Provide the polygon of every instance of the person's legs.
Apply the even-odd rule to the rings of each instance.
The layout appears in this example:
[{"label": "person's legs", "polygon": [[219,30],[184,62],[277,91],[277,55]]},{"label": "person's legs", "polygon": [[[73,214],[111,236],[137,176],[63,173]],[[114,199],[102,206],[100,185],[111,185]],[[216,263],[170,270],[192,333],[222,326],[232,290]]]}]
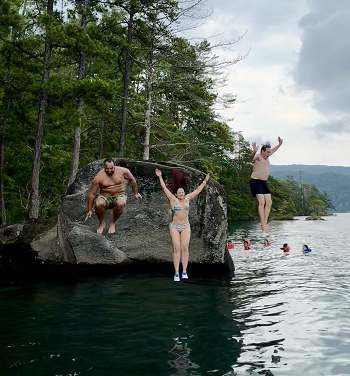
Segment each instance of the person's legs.
[{"label": "person's legs", "polygon": [[95,212],[98,218],[100,225],[97,230],[97,233],[102,233],[105,226],[104,218],[106,205],[106,201],[105,200],[101,198],[97,198],[95,202]]},{"label": "person's legs", "polygon": [[108,220],[108,224],[112,223],[114,220],[114,212],[113,208],[111,209],[112,208],[108,208],[106,211]]},{"label": "person's legs", "polygon": [[258,212],[260,219],[261,227],[263,231],[266,231],[265,214],[265,198],[263,194],[257,194],[256,196],[258,200]]},{"label": "person's legs", "polygon": [[115,201],[113,209],[113,221],[110,222],[108,232],[111,233],[115,233],[115,223],[122,213],[124,209],[125,205],[125,200],[119,198]]},{"label": "person's legs", "polygon": [[264,194],[265,202],[264,217],[266,228],[267,226],[268,219],[272,204],[272,201],[271,194]]},{"label": "person's legs", "polygon": [[179,274],[180,255],[181,243],[181,239],[180,234],[177,229],[173,228],[170,227],[170,234],[173,246],[173,259],[175,271],[175,274]]},{"label": "person's legs", "polygon": [[189,243],[190,239],[191,231],[190,227],[188,227],[183,230],[180,235],[181,235],[181,264],[182,262],[183,273],[187,273],[187,268],[189,256]]}]

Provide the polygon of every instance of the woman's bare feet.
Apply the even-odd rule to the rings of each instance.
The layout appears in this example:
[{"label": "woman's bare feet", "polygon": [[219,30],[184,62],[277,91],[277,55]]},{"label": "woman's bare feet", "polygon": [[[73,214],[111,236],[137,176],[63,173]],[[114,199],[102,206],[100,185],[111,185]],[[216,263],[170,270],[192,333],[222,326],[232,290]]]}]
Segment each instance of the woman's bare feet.
[{"label": "woman's bare feet", "polygon": [[262,231],[267,232],[271,231],[270,230],[269,226],[266,224],[261,224],[260,226],[262,230]]},{"label": "woman's bare feet", "polygon": [[97,233],[102,233],[105,226],[105,222],[103,221],[100,225],[97,230]]}]

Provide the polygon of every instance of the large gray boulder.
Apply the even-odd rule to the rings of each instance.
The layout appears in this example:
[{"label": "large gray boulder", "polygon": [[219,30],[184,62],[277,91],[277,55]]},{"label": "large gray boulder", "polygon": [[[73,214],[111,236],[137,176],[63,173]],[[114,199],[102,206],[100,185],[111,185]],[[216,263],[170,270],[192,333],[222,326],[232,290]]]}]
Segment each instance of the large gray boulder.
[{"label": "large gray boulder", "polygon": [[[174,169],[178,169],[187,177],[186,192],[194,191],[206,176],[198,170],[183,166],[157,163],[143,161],[123,160],[123,165],[129,169],[136,179],[142,200],[135,198],[129,186],[127,190],[128,200],[123,213],[116,223],[116,234],[108,234],[108,223],[103,234],[97,234],[98,220],[94,212],[91,218],[85,222],[87,203],[87,199],[93,178],[103,167],[103,159],[91,163],[80,169],[73,184],[69,187],[61,205],[58,218],[58,259],[62,262],[81,264],[129,265],[133,263],[150,263],[155,264],[172,263],[172,245],[169,234],[169,226],[168,201],[161,189],[158,178],[154,172],[156,168],[162,170],[164,179],[168,185],[171,181]],[[210,268],[225,271],[233,270],[233,263],[226,249],[227,215],[227,206],[225,192],[221,186],[211,178],[201,194],[191,201],[189,215],[192,230],[189,251],[190,263],[199,266],[210,266]],[[108,212],[106,213],[106,222],[108,222]]]}]

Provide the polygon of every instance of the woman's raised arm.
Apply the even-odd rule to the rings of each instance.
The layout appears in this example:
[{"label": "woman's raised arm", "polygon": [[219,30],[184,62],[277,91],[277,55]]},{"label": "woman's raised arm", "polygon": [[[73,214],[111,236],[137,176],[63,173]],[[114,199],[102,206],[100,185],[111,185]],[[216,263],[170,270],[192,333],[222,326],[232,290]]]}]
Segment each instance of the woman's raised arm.
[{"label": "woman's raised arm", "polygon": [[158,169],[156,169],[155,172],[158,177],[162,188],[165,194],[170,201],[175,200],[176,198],[170,191],[166,186],[164,181],[162,177],[162,172]]},{"label": "woman's raised arm", "polygon": [[189,200],[191,200],[197,196],[203,189],[209,179],[209,174],[207,174],[203,182],[199,185],[197,189],[185,196]]}]

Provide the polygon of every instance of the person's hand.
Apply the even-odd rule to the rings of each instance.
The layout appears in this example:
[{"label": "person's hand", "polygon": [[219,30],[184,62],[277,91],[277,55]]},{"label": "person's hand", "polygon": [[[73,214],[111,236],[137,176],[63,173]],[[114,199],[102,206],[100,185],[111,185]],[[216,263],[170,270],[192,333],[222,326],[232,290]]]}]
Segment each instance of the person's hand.
[{"label": "person's hand", "polygon": [[142,199],[142,196],[138,193],[136,193],[135,196],[136,198],[141,199]]},{"label": "person's hand", "polygon": [[87,221],[87,219],[91,218],[92,213],[91,209],[90,211],[88,211],[86,216],[85,221]]},{"label": "person's hand", "polygon": [[278,138],[278,141],[279,145],[282,145],[283,141],[284,140],[279,137]]},{"label": "person's hand", "polygon": [[158,177],[161,177],[162,176],[162,172],[158,169],[156,169],[155,172]]},{"label": "person's hand", "polygon": [[206,175],[206,177],[204,181],[207,182],[208,181],[210,176],[209,173]]},{"label": "person's hand", "polygon": [[258,147],[254,141],[252,144],[252,148],[255,153],[258,151]]}]

